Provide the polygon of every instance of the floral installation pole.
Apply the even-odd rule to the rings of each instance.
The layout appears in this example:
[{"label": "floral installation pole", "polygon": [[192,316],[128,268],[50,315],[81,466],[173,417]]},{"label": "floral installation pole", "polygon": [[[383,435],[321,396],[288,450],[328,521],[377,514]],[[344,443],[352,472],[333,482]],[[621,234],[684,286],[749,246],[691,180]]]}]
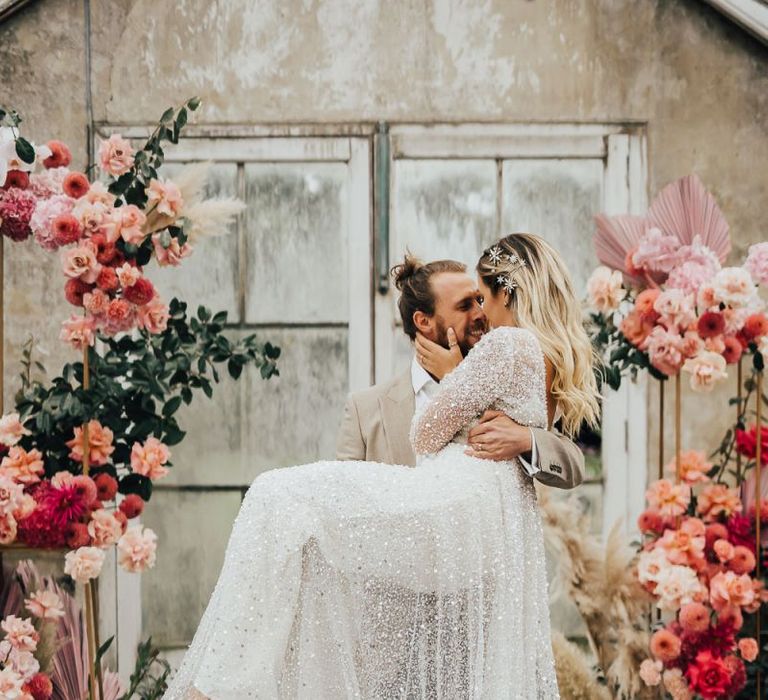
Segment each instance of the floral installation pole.
[{"label": "floral installation pole", "polygon": [[[81,353],[82,361],[68,364],[46,385],[32,377],[32,367],[45,371],[33,357],[33,342],[24,348],[22,387],[15,397],[15,410],[0,417],[0,547],[65,550],[64,572],[76,583],[84,585],[90,700],[105,700],[100,659],[110,643],[98,647],[96,584],[108,549],[115,547],[119,566],[137,574],[156,564],[157,537],[151,529],[129,522],[139,516],[152,495],[153,483],[169,474],[171,448],[185,437],[174,416],[182,404],[189,404],[198,389],[210,398],[213,382],[220,381],[217,365],[224,364],[231,378],[238,379],[246,365],[257,365],[264,380],[276,375],[279,349],[250,335],[233,344],[223,333],[227,312],[213,313],[201,305],[193,317],[182,300],[162,301],[144,269],[153,260],[161,267],[177,267],[191,254],[197,240],[221,234],[245,205],[235,199],[206,199],[203,194],[207,165],[188,166],[172,181],[160,177],[165,142],[176,143],[190,113],[200,106],[194,97],[178,109],[168,109],[140,151],[117,133],[100,143],[98,154],[101,181],[90,182],[84,173],[70,170],[71,151],[59,140],[38,147],[19,135],[20,115],[0,107],[0,234],[18,243],[32,238],[41,248],[60,255],[64,296],[78,310],[62,323],[60,338]],[[25,686],[32,678],[12,654],[0,660],[0,679]],[[25,691],[17,697],[48,700],[50,694]],[[95,353],[96,339],[104,351]]]},{"label": "floral installation pole", "polygon": [[[737,267],[723,267],[730,248],[728,226],[713,198],[694,175],[665,186],[644,216],[597,216],[596,249],[601,263],[588,282],[593,340],[605,363],[605,381],[617,389],[624,374],[646,370],[660,382],[660,474],[646,492],[648,506],[637,524],[642,536],[636,571],[639,583],[651,594],[658,611],[650,644],[650,657],[641,663],[640,674],[648,686],[660,686],[676,700],[693,698],[760,697],[765,668],[760,613],[768,599],[763,566],[766,506],[761,468],[765,459],[762,447],[762,372],[768,345],[768,320],[758,288],[768,286],[768,241],[750,246],[745,263]],[[728,376],[728,366],[737,365],[737,423],[710,457],[700,450],[682,450],[680,374],[687,373],[693,391],[705,394]],[[663,439],[664,384],[675,377],[674,459],[664,467]],[[742,362],[751,354],[752,374],[742,385]],[[755,424],[747,430],[752,393],[755,397]]]}]

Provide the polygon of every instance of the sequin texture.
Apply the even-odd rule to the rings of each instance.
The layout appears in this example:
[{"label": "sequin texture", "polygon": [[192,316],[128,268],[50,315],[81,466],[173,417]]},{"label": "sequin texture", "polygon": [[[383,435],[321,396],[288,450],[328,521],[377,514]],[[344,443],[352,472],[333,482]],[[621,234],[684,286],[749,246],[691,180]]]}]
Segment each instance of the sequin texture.
[{"label": "sequin texture", "polygon": [[525,426],[546,426],[545,371],[541,348],[531,332],[514,328],[497,328],[486,335],[442,383],[433,401],[413,422],[411,437],[418,459],[416,468],[372,463],[327,461],[265,472],[251,485],[235,522],[221,575],[191,646],[166,696],[168,700],[263,698],[309,700],[396,698],[404,700],[483,700],[559,698],[551,646],[542,526],[533,484],[518,462],[493,462],[464,455],[467,431],[486,408],[500,409]]}]

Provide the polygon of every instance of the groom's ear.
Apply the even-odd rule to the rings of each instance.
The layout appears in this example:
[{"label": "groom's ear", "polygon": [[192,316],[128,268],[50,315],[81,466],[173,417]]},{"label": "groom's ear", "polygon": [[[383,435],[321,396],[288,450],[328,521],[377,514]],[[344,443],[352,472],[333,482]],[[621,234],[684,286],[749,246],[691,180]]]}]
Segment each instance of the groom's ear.
[{"label": "groom's ear", "polygon": [[413,313],[413,322],[418,332],[431,339],[434,332],[434,318],[419,310]]}]

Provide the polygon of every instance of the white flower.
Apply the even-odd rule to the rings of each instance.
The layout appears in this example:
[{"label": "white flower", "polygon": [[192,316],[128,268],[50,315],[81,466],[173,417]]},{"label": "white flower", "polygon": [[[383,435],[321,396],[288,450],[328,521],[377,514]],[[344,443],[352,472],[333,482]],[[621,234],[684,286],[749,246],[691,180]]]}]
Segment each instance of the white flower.
[{"label": "white flower", "polygon": [[624,295],[624,290],[622,286],[622,274],[605,266],[600,266],[594,270],[587,283],[587,290],[591,304],[599,311],[603,313],[612,312],[617,309]]},{"label": "white flower", "polygon": [[18,413],[4,414],[0,420],[0,443],[8,447],[14,446],[18,443],[22,436],[32,434],[23,426]]},{"label": "white flower", "polygon": [[686,360],[682,367],[683,371],[691,373],[690,386],[694,391],[705,392],[711,391],[717,382],[727,377],[726,366],[726,361],[723,356],[717,353],[709,351],[703,351],[693,358]]},{"label": "white flower", "polygon": [[742,267],[727,267],[716,274],[712,282],[712,286],[716,299],[735,308],[745,307],[753,303],[756,292],[755,285],[749,272]]}]

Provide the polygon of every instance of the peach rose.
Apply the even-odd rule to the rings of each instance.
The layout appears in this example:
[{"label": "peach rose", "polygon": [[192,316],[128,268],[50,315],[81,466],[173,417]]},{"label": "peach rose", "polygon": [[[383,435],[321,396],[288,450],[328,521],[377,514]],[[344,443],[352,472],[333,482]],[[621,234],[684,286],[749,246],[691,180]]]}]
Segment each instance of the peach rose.
[{"label": "peach rose", "polygon": [[757,657],[759,649],[756,640],[753,638],[743,638],[738,641],[738,647],[741,654],[742,658],[748,662],[754,661]]},{"label": "peach rose", "polygon": [[134,161],[133,150],[128,140],[122,138],[119,134],[114,134],[105,141],[101,141],[98,154],[100,164],[102,169],[112,176],[119,176],[127,172],[132,168]]},{"label": "peach rose", "polygon": [[659,294],[654,303],[654,309],[659,315],[659,320],[668,330],[679,332],[689,327],[696,319],[693,296],[686,293],[679,289],[669,289]]},{"label": "peach rose", "polygon": [[98,201],[94,202],[88,201],[87,197],[78,201],[72,210],[72,214],[79,222],[84,232],[90,235],[99,232],[108,219],[109,211],[108,205]]},{"label": "peach rose", "polygon": [[138,268],[125,262],[121,267],[116,268],[116,273],[122,287],[128,287],[134,285],[138,280],[142,278],[142,273]]},{"label": "peach rose", "polygon": [[183,205],[183,199],[180,190],[173,182],[169,181],[162,182],[156,179],[152,179],[147,190],[148,198],[147,206],[150,210],[155,209],[157,213],[168,217],[175,218],[180,215]]},{"label": "peach rose", "polygon": [[723,539],[719,539],[713,544],[713,549],[720,562],[725,563],[734,557],[735,547],[729,542]]},{"label": "peach rose", "polygon": [[102,203],[108,207],[112,207],[115,201],[115,196],[110,193],[104,183],[96,181],[90,184],[90,188],[84,199],[90,203]]},{"label": "peach rose", "polygon": [[644,318],[636,311],[632,311],[620,322],[620,330],[630,343],[638,347],[642,345],[655,326],[653,322]]},{"label": "peach rose", "polygon": [[637,571],[637,575],[638,579],[642,584],[651,583],[655,585],[662,571],[670,566],[665,550],[658,548],[643,551],[638,558]]},{"label": "peach rose", "polygon": [[[714,466],[707,461],[705,452],[697,450],[681,451],[680,458],[680,479],[687,484],[692,485],[709,481],[707,473]],[[676,461],[672,460],[665,467],[666,473],[675,474],[677,469]]]},{"label": "peach rose", "polygon": [[118,563],[126,570],[133,573],[141,572],[154,566],[156,560],[157,538],[156,534],[149,528],[132,527],[127,529],[118,542],[117,546],[118,554]]},{"label": "peach rose", "polygon": [[3,512],[4,513],[0,513],[0,544],[5,545],[11,544],[16,540],[17,534],[17,522],[12,514]]},{"label": "peach rose", "polygon": [[127,243],[138,245],[142,243],[146,235],[143,229],[146,222],[146,217],[142,211],[134,205],[125,205],[112,210],[101,230],[109,243],[114,243],[121,238]]},{"label": "peach rose", "polygon": [[14,615],[9,615],[0,623],[0,627],[6,634],[7,641],[17,650],[33,652],[36,650],[39,639],[39,635],[31,622],[28,618],[22,619]]},{"label": "peach rose", "polygon": [[[98,420],[93,419],[88,422],[89,448],[89,464],[99,466],[106,464],[110,456],[114,452],[113,439],[113,432],[107,427],[102,426]],[[83,428],[77,425],[74,429],[74,438],[65,443],[70,449],[69,457],[78,462],[82,462],[84,445]]]},{"label": "peach rose", "polygon": [[710,580],[710,602],[713,608],[718,612],[730,607],[743,607],[752,604],[755,599],[755,593],[752,581],[748,574],[738,575],[731,571],[727,571],[718,574]]},{"label": "peach rose", "polygon": [[673,376],[677,374],[684,360],[683,353],[683,338],[676,332],[671,332],[660,326],[655,326],[642,345],[642,349],[647,351],[652,365],[661,372],[669,376]]},{"label": "peach rose", "polygon": [[108,547],[116,543],[122,534],[122,525],[118,519],[110,512],[102,508],[95,511],[91,514],[91,519],[88,525],[88,532],[92,540],[92,544],[97,547],[102,548]]},{"label": "peach rose", "polygon": [[683,371],[691,373],[690,385],[693,390],[698,392],[711,391],[715,383],[727,377],[725,358],[720,354],[709,351],[705,351],[693,358],[686,359],[682,367]]},{"label": "peach rose", "polygon": [[64,572],[78,583],[85,583],[89,580],[99,576],[104,562],[105,555],[104,551],[96,547],[81,547],[77,550],[68,552],[65,557],[65,563]]},{"label": "peach rose", "polygon": [[697,507],[697,511],[702,517],[705,522],[711,522],[717,519],[720,514],[727,516],[742,511],[742,505],[739,497],[736,491],[723,484],[713,484],[703,489],[698,498]]},{"label": "peach rose", "polygon": [[185,243],[181,247],[177,238],[171,238],[168,248],[164,248],[161,242],[161,233],[154,233],[152,238],[155,254],[159,266],[178,266],[183,258],[187,257],[192,254],[193,248],[189,243]]},{"label": "peach rose", "polygon": [[63,604],[59,595],[53,591],[45,590],[37,590],[30,598],[25,600],[25,607],[35,617],[45,620],[55,620],[64,616]]},{"label": "peach rose", "polygon": [[155,334],[161,333],[165,331],[167,327],[167,323],[170,317],[168,306],[159,299],[155,298],[147,304],[137,308],[137,323],[138,327],[144,329],[150,333]]},{"label": "peach rose", "polygon": [[101,265],[96,258],[96,250],[94,245],[89,241],[85,241],[81,245],[62,251],[61,258],[63,271],[66,276],[72,278],[77,278],[89,284],[95,283],[101,270]]},{"label": "peach rose", "polygon": [[44,465],[41,452],[37,449],[33,449],[28,452],[23,448],[19,446],[10,447],[9,454],[0,461],[0,469],[8,476],[18,483],[29,485],[36,483],[40,481],[40,476],[44,471]]},{"label": "peach rose", "polygon": [[696,561],[704,558],[705,540],[703,533],[698,536],[693,536],[681,529],[675,530],[671,529],[667,529],[664,534],[658,541],[657,546],[665,550],[669,561],[673,564],[688,565],[693,565]]},{"label": "peach rose", "polygon": [[587,283],[587,291],[590,303],[595,308],[602,313],[612,312],[617,309],[623,297],[622,276],[620,272],[612,270],[604,266],[599,266],[594,270]]},{"label": "peach rose", "polygon": [[62,322],[62,329],[59,336],[61,340],[70,344],[77,350],[82,350],[87,346],[93,346],[95,342],[95,324],[93,318],[72,315],[70,319]]},{"label": "peach rose", "polygon": [[642,291],[637,297],[635,301],[635,309],[643,320],[649,320],[654,323],[658,319],[659,315],[654,306],[662,290],[655,288],[651,288]]},{"label": "peach rose", "polygon": [[32,434],[24,426],[20,419],[19,413],[4,414],[0,420],[0,444],[4,445],[8,447],[16,445],[23,436]]},{"label": "peach rose", "polygon": [[152,436],[147,439],[143,445],[138,442],[134,443],[131,453],[131,466],[134,472],[148,477],[154,481],[164,477],[168,474],[169,470],[163,466],[170,458],[170,449],[156,438]]},{"label": "peach rose", "polygon": [[646,492],[646,497],[650,507],[656,510],[664,517],[672,517],[683,514],[686,510],[690,501],[691,495],[691,491],[689,486],[685,484],[673,484],[669,479],[661,479],[652,483]]},{"label": "peach rose", "polygon": [[646,659],[641,663],[639,674],[644,683],[649,686],[657,686],[661,681],[661,673],[663,666],[662,662],[658,660]]}]

